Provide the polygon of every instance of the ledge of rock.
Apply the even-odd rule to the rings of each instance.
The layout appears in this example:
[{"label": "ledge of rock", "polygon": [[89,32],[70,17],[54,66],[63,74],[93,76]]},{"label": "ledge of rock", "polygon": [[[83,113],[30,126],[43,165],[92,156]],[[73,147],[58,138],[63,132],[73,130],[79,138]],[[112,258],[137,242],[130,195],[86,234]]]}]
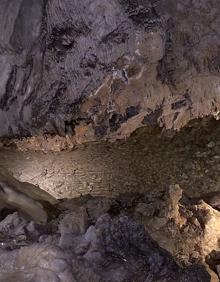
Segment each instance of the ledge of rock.
[{"label": "ledge of rock", "polygon": [[220,108],[220,45],[219,26],[220,8],[217,0],[209,1],[170,0],[166,1],[97,0],[70,1],[48,0],[2,0],[0,4],[0,60],[1,64],[0,81],[0,137],[8,138],[38,136],[45,134],[63,136],[67,135],[74,139],[73,144],[102,139],[113,140],[126,137],[139,127],[148,125],[171,129],[179,129],[193,119],[211,115],[218,119]]}]

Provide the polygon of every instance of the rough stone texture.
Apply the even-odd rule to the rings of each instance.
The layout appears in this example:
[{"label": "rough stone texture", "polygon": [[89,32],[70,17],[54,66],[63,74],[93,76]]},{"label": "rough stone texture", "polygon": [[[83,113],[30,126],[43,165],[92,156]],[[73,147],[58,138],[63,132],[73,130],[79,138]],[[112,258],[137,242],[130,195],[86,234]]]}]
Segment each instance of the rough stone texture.
[{"label": "rough stone texture", "polygon": [[86,0],[80,1],[74,0],[2,0],[0,4],[0,133],[0,137],[24,137],[43,134],[74,135],[77,143],[105,138],[115,139],[127,136],[137,128],[144,125],[158,125],[162,127],[178,129],[194,118],[212,115],[219,118],[220,102],[220,63],[219,59],[220,51],[219,25],[220,11],[218,0],[180,0],[176,1],[140,0]]},{"label": "rough stone texture", "polygon": [[[88,194],[95,196],[106,196],[111,197],[127,192],[145,192],[153,189],[156,190],[160,187],[174,183],[179,183],[182,189],[191,196],[198,197],[202,194],[215,191],[220,191],[220,128],[216,120],[203,119],[199,122],[192,122],[179,132],[160,131],[159,129],[142,128],[126,140],[119,140],[113,143],[101,141],[78,146],[73,151],[47,152],[48,148],[47,140],[37,146],[32,146],[20,147],[23,151],[18,151],[11,148],[0,148],[0,173],[3,166],[15,177],[21,181],[31,183],[50,193],[57,198],[70,198]],[[41,148],[44,152],[38,152],[32,151],[37,148]],[[54,148],[59,150],[58,143]],[[29,149],[27,152],[23,149]]]},{"label": "rough stone texture", "polygon": [[[178,185],[174,185],[165,190],[143,194],[126,194],[114,199],[99,197],[83,197],[61,201],[55,206],[59,211],[59,216],[55,217],[45,225],[39,225],[24,219],[17,212],[7,215],[0,223],[0,280],[10,282],[38,281],[81,282],[87,281],[100,282],[141,282],[145,281],[154,282],[200,282],[216,281],[219,266],[218,259],[219,248],[216,242],[216,238],[209,237],[210,249],[203,252],[203,244],[206,240],[206,232],[210,222],[215,222],[217,226],[220,222],[219,212],[213,210],[207,203],[195,204],[184,195]],[[158,243],[152,239],[149,233],[155,237],[152,227],[156,228],[161,233],[161,237],[157,237]],[[208,263],[215,270],[216,274],[209,268],[205,261],[206,257]],[[167,235],[171,235],[166,244],[162,244]],[[185,240],[187,226],[190,240]],[[170,249],[169,241],[173,244],[174,248]],[[205,211],[207,212],[205,217],[201,218]],[[180,259],[185,257],[184,262]],[[159,245],[164,245],[162,249]]]},{"label": "rough stone texture", "polygon": [[36,222],[43,223],[47,222],[50,208],[53,211],[53,205],[57,202],[55,198],[53,198],[50,194],[43,190],[38,187],[28,183],[21,182],[16,179],[5,170],[1,168],[0,175],[0,214],[4,214],[4,209],[8,210],[12,210],[17,209],[29,218],[33,218]]}]

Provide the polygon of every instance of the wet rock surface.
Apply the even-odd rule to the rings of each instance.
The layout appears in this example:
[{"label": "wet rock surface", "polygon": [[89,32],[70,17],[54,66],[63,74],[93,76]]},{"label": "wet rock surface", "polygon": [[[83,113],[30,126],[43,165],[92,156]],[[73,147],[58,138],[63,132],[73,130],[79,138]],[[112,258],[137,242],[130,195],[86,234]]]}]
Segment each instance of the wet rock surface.
[{"label": "wet rock surface", "polygon": [[188,1],[184,0],[170,1],[88,0],[79,1],[37,0],[2,0],[0,6],[0,60],[1,64],[0,81],[0,136],[12,138],[46,134],[69,135],[74,137],[69,144],[82,143],[88,141],[108,138],[113,139],[126,137],[140,126],[147,125],[178,129],[186,124],[189,120],[207,115],[219,116],[220,105],[219,96],[219,45],[220,41],[218,31],[220,10],[218,1]]},{"label": "wet rock surface", "polygon": [[111,198],[86,196],[73,199],[61,200],[55,206],[59,212],[45,224],[40,224],[23,218],[20,212],[11,212],[2,219],[0,223],[0,281],[85,281],[131,281],[141,282],[146,281],[218,281],[219,269],[219,263],[220,213],[201,199],[193,199],[184,194],[178,184],[167,187],[168,188],[141,194],[128,193],[115,198]]}]

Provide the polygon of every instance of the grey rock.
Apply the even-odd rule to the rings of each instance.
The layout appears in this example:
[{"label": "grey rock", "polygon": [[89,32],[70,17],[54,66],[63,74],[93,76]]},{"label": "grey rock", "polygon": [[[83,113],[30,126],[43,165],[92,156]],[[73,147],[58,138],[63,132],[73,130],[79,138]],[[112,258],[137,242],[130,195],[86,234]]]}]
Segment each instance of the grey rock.
[{"label": "grey rock", "polygon": [[[26,281],[40,281],[44,282],[48,281],[65,282],[73,282],[75,281],[70,270],[71,270],[71,263],[70,258],[66,255],[58,248],[46,245],[34,245],[22,248],[18,252],[17,250],[10,253],[4,252],[6,253],[2,254],[0,260],[5,259],[4,264],[5,268],[1,267],[1,281],[6,281],[10,282],[17,281],[21,282]],[[7,261],[7,259],[11,259],[11,261]],[[8,267],[5,266],[8,265]]]},{"label": "grey rock", "polygon": [[76,239],[76,237],[81,235],[85,233],[88,226],[88,217],[86,211],[84,207],[80,207],[74,212],[73,212],[66,214],[59,224],[59,230],[61,235],[60,237],[59,246],[63,248],[70,248],[76,245],[78,242]]},{"label": "grey rock", "polygon": [[134,125],[127,124],[129,134],[141,125],[157,125],[168,128],[179,128],[185,125],[189,120],[209,114],[216,115],[220,109],[219,92],[220,75],[219,45],[220,41],[218,31],[220,10],[218,1],[155,0],[151,1],[135,0],[86,0],[80,1],[60,0],[2,0],[0,6],[0,137],[25,137],[47,133],[63,135],[74,135],[78,126],[90,126],[92,133],[89,138],[84,137],[86,142],[90,138],[95,139],[106,137],[115,138],[115,131],[119,137],[124,135],[119,129],[130,120],[139,117]]},{"label": "grey rock", "polygon": [[29,218],[41,223],[46,223],[51,209],[53,211],[53,204],[57,203],[57,200],[45,191],[34,185],[28,183],[24,183],[19,181],[10,174],[4,169],[0,167],[0,198],[1,196],[0,205],[1,210],[5,207],[15,211],[15,210],[20,212],[24,214]]},{"label": "grey rock", "polygon": [[[0,227],[7,227],[9,231],[9,235],[13,235],[19,228],[35,234],[38,229],[38,235],[31,241],[26,240],[26,246],[13,246],[13,242],[14,238],[8,238],[10,248],[5,249],[0,243],[0,281],[21,282],[25,281],[30,282],[46,281],[71,282],[87,282],[88,280],[96,282],[117,282],[134,281],[138,282],[147,281],[169,282],[184,281],[206,282],[210,281],[210,277],[204,267],[195,264],[190,267],[183,268],[178,265],[169,253],[161,248],[149,235],[143,226],[130,217],[125,215],[115,215],[115,216],[104,213],[97,218],[94,223],[89,222],[86,212],[87,202],[92,199],[75,199],[75,205],[78,201],[78,207],[75,211],[62,208],[57,218],[52,220],[45,226],[37,226],[33,223],[19,217],[17,213],[10,215],[0,222]],[[130,197],[127,195],[122,202],[121,210],[126,204],[127,198],[127,206],[137,205],[139,201],[134,201],[134,196]],[[99,212],[103,202],[103,198],[94,199],[94,203],[96,201]],[[144,197],[139,195],[138,199],[143,201]],[[69,206],[71,202],[67,200]],[[121,201],[117,199],[118,204]]]}]

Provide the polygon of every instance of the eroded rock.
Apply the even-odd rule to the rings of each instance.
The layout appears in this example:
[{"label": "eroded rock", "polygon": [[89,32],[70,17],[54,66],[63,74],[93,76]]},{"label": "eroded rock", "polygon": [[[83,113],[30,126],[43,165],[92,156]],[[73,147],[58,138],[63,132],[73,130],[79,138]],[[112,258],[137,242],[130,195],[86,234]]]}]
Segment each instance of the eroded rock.
[{"label": "eroded rock", "polygon": [[[218,246],[220,217],[219,212],[203,201],[187,197],[178,185],[172,185],[165,190],[149,192],[145,194],[126,194],[114,199],[85,197],[68,200],[63,200],[56,206],[59,211],[58,216],[50,221],[47,225],[37,225],[23,218],[17,213],[7,216],[0,224],[0,234],[5,235],[8,229],[7,243],[4,239],[0,245],[0,278],[4,281],[88,281],[88,278],[97,281],[113,282],[120,281],[216,281],[219,267],[218,252],[220,251]],[[21,245],[18,240],[21,235],[25,234]]]},{"label": "eroded rock", "polygon": [[[9,3],[5,0],[0,3],[1,14],[0,59],[2,70],[0,74],[0,137],[34,137],[25,141],[17,140],[18,148],[25,144],[29,148],[40,148],[56,150],[72,147],[76,144],[101,139],[113,140],[129,136],[133,131],[142,126],[158,126],[168,129],[179,129],[195,118],[211,115],[218,119],[220,110],[219,89],[220,80],[219,73],[219,43],[218,28],[219,8],[218,1],[182,1],[143,1],[115,0],[110,2],[106,0],[61,1],[21,1],[14,0]],[[44,133],[50,142],[45,144]],[[61,136],[56,138],[50,134]]]},{"label": "eroded rock", "polygon": [[5,170],[1,167],[0,178],[0,208],[2,209],[7,208],[12,210],[16,210],[24,214],[28,217],[31,218],[37,222],[46,223],[49,215],[50,208],[53,209],[53,205],[58,201],[48,193],[36,186],[29,183],[20,182],[11,175]]}]

